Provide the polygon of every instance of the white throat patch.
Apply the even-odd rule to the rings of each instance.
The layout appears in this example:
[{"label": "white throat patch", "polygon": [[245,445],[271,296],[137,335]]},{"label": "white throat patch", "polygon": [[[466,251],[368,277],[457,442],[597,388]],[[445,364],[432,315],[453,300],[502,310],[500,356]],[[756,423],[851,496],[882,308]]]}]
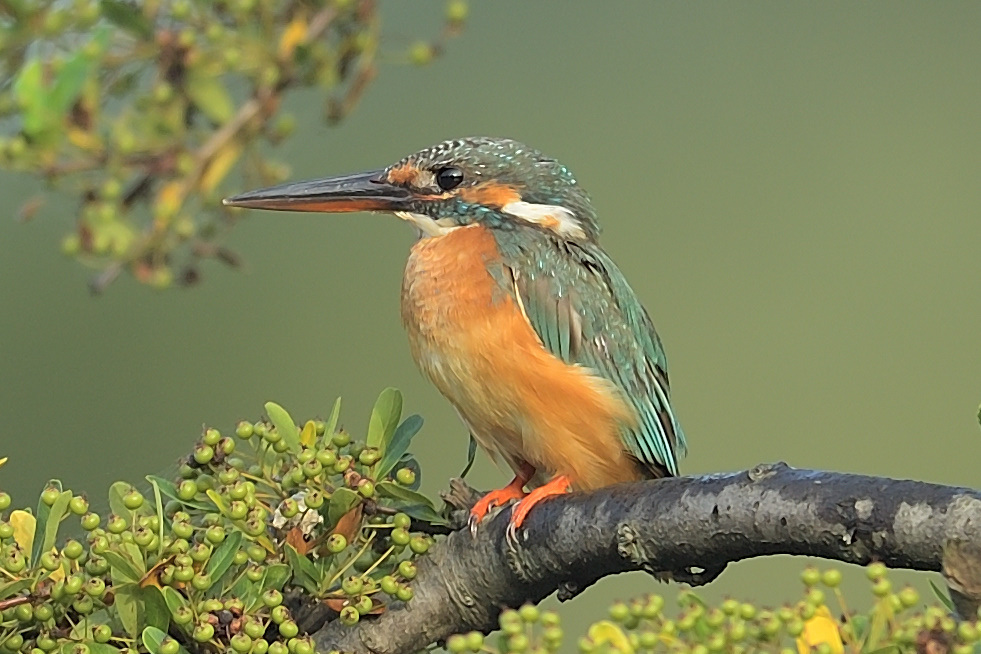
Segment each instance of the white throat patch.
[{"label": "white throat patch", "polygon": [[506,204],[502,207],[502,211],[524,221],[542,226],[562,237],[570,237],[584,240],[585,234],[575,217],[573,212],[563,206],[531,203],[520,201],[514,201]]},{"label": "white throat patch", "polygon": [[436,221],[427,215],[413,212],[399,211],[395,215],[416,227],[419,231],[422,237],[434,237],[443,236],[459,226],[450,219]]}]

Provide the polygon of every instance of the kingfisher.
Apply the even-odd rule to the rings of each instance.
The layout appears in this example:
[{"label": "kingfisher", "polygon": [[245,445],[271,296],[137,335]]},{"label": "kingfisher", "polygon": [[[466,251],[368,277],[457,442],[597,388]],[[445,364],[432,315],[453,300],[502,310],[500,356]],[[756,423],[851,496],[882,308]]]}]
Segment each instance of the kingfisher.
[{"label": "kingfisher", "polygon": [[227,206],[306,212],[385,212],[412,224],[418,235],[405,267],[401,291],[401,315],[416,365],[454,407],[481,449],[515,473],[511,483],[486,495],[470,510],[471,530],[493,509],[515,500],[507,532],[511,540],[536,503],[573,490],[588,491],[616,483],[676,475],[687,442],[670,403],[668,369],[664,348],[648,314],[623,275],[599,243],[600,227],[590,198],[565,165],[511,138],[473,137],[445,141],[408,156],[384,169],[281,185],[248,192],[224,200]]}]

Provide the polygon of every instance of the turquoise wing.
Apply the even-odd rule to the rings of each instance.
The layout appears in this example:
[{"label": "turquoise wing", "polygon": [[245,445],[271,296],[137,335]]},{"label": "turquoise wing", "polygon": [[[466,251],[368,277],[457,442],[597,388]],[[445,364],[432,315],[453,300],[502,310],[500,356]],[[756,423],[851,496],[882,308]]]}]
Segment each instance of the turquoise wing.
[{"label": "turquoise wing", "polygon": [[618,268],[597,245],[540,238],[513,240],[501,249],[507,271],[505,283],[511,286],[510,291],[520,302],[531,325],[548,351],[567,362],[587,367],[619,388],[636,411],[638,422],[636,428],[623,430],[621,435],[627,450],[657,476],[678,475],[678,458],[686,452],[685,438],[670,403],[666,356],[652,322]]}]

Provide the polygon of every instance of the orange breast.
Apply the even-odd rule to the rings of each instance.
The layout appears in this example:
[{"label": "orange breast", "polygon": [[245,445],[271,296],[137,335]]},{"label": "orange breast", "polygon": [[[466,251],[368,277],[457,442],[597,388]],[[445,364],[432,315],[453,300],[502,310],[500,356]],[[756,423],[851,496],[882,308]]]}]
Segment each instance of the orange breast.
[{"label": "orange breast", "polygon": [[402,318],[407,330],[412,354],[420,369],[455,407],[481,446],[495,457],[503,458],[515,469],[525,461],[546,475],[563,474],[569,476],[576,488],[589,489],[644,476],[624,450],[619,431],[637,419],[612,385],[581,367],[567,364],[546,351],[511,294],[492,277],[488,269],[503,269],[494,238],[484,226],[474,225],[454,229],[442,236],[422,239],[413,247],[405,271],[402,292]]}]

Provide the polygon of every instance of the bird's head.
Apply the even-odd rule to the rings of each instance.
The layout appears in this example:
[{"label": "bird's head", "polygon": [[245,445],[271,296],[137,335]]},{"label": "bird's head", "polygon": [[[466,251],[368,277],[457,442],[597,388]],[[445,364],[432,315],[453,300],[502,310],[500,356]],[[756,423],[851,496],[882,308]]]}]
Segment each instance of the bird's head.
[{"label": "bird's head", "polygon": [[225,200],[225,205],[263,209],[322,212],[378,211],[393,213],[415,225],[425,236],[437,236],[458,227],[479,223],[491,228],[507,229],[522,225],[544,230],[566,240],[596,240],[599,230],[596,217],[588,196],[564,165],[514,140],[498,138],[479,137],[446,141],[413,154],[382,170],[294,183],[248,192]]}]

